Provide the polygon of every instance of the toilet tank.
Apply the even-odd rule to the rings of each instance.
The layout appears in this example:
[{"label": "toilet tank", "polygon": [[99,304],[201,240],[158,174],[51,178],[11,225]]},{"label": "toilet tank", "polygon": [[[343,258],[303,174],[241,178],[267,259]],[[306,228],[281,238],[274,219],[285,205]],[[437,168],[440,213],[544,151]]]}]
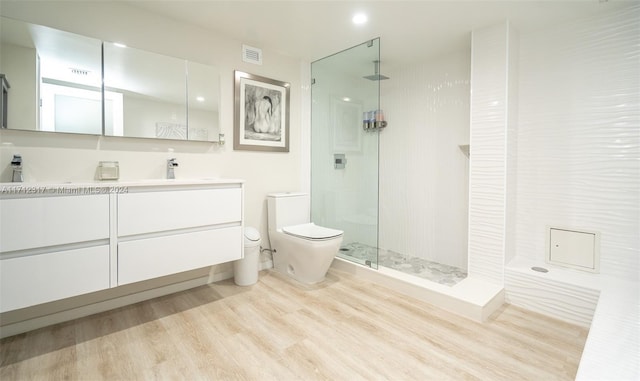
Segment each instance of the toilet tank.
[{"label": "toilet tank", "polygon": [[269,230],[276,230],[283,227],[301,224],[310,222],[310,199],[308,194],[304,193],[276,193],[268,195],[268,226]]}]

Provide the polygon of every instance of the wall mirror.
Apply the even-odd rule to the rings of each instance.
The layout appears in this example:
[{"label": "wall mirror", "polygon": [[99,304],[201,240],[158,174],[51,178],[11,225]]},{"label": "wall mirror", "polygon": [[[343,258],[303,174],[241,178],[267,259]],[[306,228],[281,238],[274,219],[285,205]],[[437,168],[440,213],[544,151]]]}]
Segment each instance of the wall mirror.
[{"label": "wall mirror", "polygon": [[[215,67],[149,52],[12,19],[1,17],[0,73],[8,85],[2,109],[7,128],[13,129],[88,134],[112,136],[200,141],[217,141],[219,132],[219,72]],[[104,93],[102,86],[104,77]]]},{"label": "wall mirror", "polygon": [[30,24],[2,17],[0,21],[1,34],[0,59],[0,70],[9,86],[6,93],[6,108],[3,116],[7,121],[6,128],[13,129],[91,134],[101,135],[102,131],[101,58],[101,41],[94,39],[42,26]]},{"label": "wall mirror", "polygon": [[187,139],[187,96],[186,65],[184,60],[157,54],[112,43],[104,42],[104,74],[105,96],[107,92],[120,95],[120,99],[113,99],[114,109],[122,110],[114,117],[114,123],[105,125],[105,135],[153,138]]},{"label": "wall mirror", "polygon": [[219,123],[219,117],[220,77],[218,69],[212,66],[189,61],[187,65],[188,89],[188,111],[187,109],[189,131],[188,136],[189,140],[196,140],[217,141],[220,132]]}]

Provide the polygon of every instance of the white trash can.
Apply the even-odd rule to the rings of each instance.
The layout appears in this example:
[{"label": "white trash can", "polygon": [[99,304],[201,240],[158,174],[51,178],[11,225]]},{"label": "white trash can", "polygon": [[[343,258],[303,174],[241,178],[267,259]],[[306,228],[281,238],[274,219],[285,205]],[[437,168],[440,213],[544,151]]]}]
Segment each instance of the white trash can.
[{"label": "white trash can", "polygon": [[243,286],[247,286],[255,284],[258,281],[260,245],[261,241],[260,233],[254,227],[244,227],[244,258],[234,261],[233,265],[234,271],[234,279],[236,285]]}]

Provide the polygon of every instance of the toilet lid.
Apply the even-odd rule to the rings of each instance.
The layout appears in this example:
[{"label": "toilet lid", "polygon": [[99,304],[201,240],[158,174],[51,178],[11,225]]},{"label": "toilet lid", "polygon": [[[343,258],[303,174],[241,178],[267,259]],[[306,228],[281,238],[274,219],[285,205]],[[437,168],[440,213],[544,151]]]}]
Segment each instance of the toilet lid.
[{"label": "toilet lid", "polygon": [[315,225],[314,223],[309,223],[307,224],[303,224],[285,227],[281,230],[287,234],[307,239],[311,239],[318,240],[327,239],[339,236],[343,234],[343,231],[328,228]]}]

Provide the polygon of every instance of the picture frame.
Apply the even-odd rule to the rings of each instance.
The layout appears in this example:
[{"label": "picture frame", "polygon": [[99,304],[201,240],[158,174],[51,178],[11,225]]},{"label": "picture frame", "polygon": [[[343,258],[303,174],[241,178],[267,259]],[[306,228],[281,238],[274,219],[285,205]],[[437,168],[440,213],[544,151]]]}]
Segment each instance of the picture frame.
[{"label": "picture frame", "polygon": [[290,87],[289,83],[271,79],[235,70],[235,87],[234,96],[235,100],[234,141],[234,150],[270,151],[275,152],[289,152],[289,109]]}]

